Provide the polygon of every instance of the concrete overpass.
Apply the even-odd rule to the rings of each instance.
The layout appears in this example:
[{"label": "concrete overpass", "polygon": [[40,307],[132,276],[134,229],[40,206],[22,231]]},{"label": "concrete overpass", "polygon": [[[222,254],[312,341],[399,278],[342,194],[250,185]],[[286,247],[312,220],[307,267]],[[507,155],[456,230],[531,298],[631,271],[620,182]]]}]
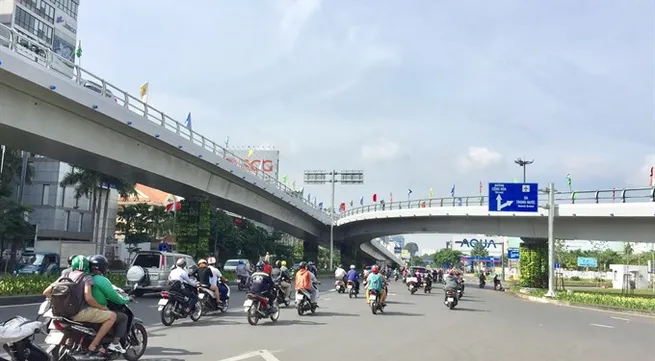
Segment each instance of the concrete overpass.
[{"label": "concrete overpass", "polygon": [[[395,234],[422,233],[458,233],[489,234],[536,239],[547,238],[547,222],[548,210],[542,209],[535,213],[512,213],[488,212],[487,196],[458,199],[447,198],[416,200],[385,205],[384,207],[378,204],[354,208],[342,214],[337,221],[337,229],[340,238],[354,240],[354,241]],[[565,239],[579,239],[642,242],[655,242],[655,188],[635,188],[619,190],[601,190],[557,193],[558,203],[555,210],[555,222],[554,233],[556,238]],[[539,204],[546,204],[546,200],[541,199]]]},{"label": "concrete overpass", "polygon": [[[191,130],[162,112],[106,81],[52,53],[37,55],[19,44],[32,42],[0,24],[0,120],[0,143],[17,148],[44,155],[103,173],[115,175],[185,197],[200,195],[208,196],[216,206],[281,230],[304,240],[308,259],[317,259],[318,245],[329,246],[329,215],[286,185],[258,170],[209,139]],[[383,257],[395,262],[395,256],[388,254],[371,244],[369,261]],[[86,88],[82,85],[89,80],[102,86],[100,94]],[[72,78],[61,73],[61,64],[68,64],[73,72]]]}]

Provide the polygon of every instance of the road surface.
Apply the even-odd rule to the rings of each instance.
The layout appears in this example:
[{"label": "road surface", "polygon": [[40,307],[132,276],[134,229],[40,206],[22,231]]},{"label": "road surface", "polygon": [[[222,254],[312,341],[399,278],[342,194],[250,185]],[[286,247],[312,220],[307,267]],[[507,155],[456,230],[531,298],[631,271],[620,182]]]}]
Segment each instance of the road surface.
[{"label": "road surface", "polygon": [[[441,359],[474,361],[479,360],[528,359],[532,361],[573,360],[607,360],[652,359],[655,330],[655,319],[534,303],[491,290],[467,289],[464,297],[456,309],[451,311],[442,304],[443,290],[435,288],[431,294],[418,293],[411,296],[400,282],[390,285],[389,303],[384,314],[374,316],[361,297],[351,300],[347,296],[327,291],[325,285],[319,301],[320,306],[315,315],[298,316],[294,309],[283,309],[279,321],[261,320],[258,326],[249,326],[241,306],[244,292],[232,291],[232,308],[226,314],[202,318],[197,324],[187,320],[178,321],[171,327],[161,326],[155,297],[140,298],[134,312],[145,321],[149,331],[149,346],[143,360],[185,361],[329,361],[346,358],[366,360],[412,360]],[[4,320],[17,314],[33,318],[37,306],[0,307],[0,319]],[[252,352],[266,350],[257,355]]]}]

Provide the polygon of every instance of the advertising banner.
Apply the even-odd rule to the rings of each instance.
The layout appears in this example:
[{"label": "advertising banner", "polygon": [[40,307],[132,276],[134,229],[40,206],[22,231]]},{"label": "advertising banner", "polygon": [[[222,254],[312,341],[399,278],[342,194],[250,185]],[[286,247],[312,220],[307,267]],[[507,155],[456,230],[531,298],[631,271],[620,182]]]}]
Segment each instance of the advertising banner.
[{"label": "advertising banner", "polygon": [[55,18],[54,27],[55,33],[69,42],[75,43],[77,36],[77,25],[76,20],[60,9],[56,8],[55,11]]},{"label": "advertising banner", "polygon": [[235,156],[242,159],[243,163],[228,153],[226,159],[236,165],[254,174],[258,174],[259,172],[263,172],[277,180],[279,180],[278,176],[279,160],[279,150],[269,149],[245,148],[227,149]]},{"label": "advertising banner", "polygon": [[409,260],[411,257],[410,252],[407,250],[402,250],[401,253],[401,258],[404,260]]}]

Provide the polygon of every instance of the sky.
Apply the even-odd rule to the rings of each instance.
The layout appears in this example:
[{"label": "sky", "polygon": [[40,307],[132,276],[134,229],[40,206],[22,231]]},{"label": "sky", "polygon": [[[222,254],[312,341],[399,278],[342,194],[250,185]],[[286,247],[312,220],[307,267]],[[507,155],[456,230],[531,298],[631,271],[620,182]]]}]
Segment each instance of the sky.
[{"label": "sky", "polygon": [[[527,180],[566,188],[566,174],[571,174],[574,190],[648,186],[648,170],[655,162],[655,6],[652,0],[611,1],[607,0],[554,1],[499,0],[444,1],[340,0],[193,0],[193,8],[173,0],[132,0],[92,1],[81,1],[78,20],[78,38],[83,44],[82,66],[134,95],[145,80],[150,84],[149,103],[181,122],[192,112],[194,130],[221,144],[228,135],[233,146],[273,146],[281,151],[280,172],[301,186],[304,169],[362,169],[365,173],[365,185],[337,187],[336,202],[364,199],[371,204],[374,192],[382,199],[406,200],[409,188],[413,199],[427,198],[431,187],[435,197],[447,197],[454,184],[457,196],[478,195],[480,183],[520,180],[523,171],[513,163],[518,156],[535,162],[527,168]],[[427,248],[441,248],[452,235],[409,235],[407,239]],[[329,186],[307,186],[305,190],[329,202]]]}]

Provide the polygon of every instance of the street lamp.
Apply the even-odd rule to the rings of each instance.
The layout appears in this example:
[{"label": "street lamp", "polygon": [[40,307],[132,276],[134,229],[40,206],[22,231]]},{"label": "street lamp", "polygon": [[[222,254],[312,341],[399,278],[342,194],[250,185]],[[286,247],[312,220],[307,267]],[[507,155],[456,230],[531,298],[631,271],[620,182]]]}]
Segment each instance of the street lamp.
[{"label": "street lamp", "polygon": [[[333,269],[334,237],[334,222],[335,200],[335,184],[338,182],[342,184],[360,185],[364,183],[364,175],[363,170],[344,170],[340,172],[333,170],[329,172],[321,170],[305,170],[304,175],[304,184],[322,184],[331,183],[331,198],[330,221],[330,250],[329,265],[330,269]],[[327,179],[329,175],[331,178]]]},{"label": "street lamp", "polygon": [[514,162],[518,165],[523,168],[523,183],[526,183],[526,166],[534,163],[534,160],[527,161],[520,158],[517,158]]}]

